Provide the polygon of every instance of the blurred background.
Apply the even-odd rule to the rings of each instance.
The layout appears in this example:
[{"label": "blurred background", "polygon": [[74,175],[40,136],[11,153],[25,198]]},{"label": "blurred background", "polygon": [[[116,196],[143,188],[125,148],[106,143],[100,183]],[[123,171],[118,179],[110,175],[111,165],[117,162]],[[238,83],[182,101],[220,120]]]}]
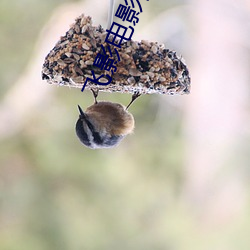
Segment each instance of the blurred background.
[{"label": "blurred background", "polygon": [[[135,28],[134,41],[143,39],[164,43],[166,48],[176,51],[184,57],[189,68],[192,80],[191,94],[186,96],[171,96],[149,95],[140,97],[130,109],[136,120],[135,134],[129,136],[115,149],[91,150],[82,146],[75,135],[74,126],[78,117],[77,104],[85,108],[93,103],[92,94],[87,91],[83,93],[78,89],[49,85],[41,80],[41,70],[44,58],[78,15],[82,13],[92,16],[94,23],[106,27],[109,0],[72,1],[68,0],[1,0],[0,7],[0,250],[109,250],[113,249],[128,250],[250,250],[250,88],[250,0],[174,0],[140,1],[143,9],[139,23]],[[127,105],[131,95],[100,93],[99,98]]]}]

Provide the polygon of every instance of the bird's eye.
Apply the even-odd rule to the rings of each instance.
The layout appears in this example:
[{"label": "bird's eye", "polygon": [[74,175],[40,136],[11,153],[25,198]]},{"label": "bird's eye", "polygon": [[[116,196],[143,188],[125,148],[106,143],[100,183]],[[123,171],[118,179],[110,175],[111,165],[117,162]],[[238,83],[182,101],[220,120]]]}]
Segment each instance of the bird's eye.
[{"label": "bird's eye", "polygon": [[[190,90],[190,78],[188,69],[181,56],[178,56],[176,52],[165,48],[164,45],[160,45],[156,42],[150,42],[145,40],[139,41],[131,40],[140,17],[134,16],[131,26],[126,27],[116,22],[112,22],[114,2],[112,0],[109,10],[108,27],[106,30],[100,26],[93,26],[91,17],[83,14],[75,19],[75,23],[71,26],[66,35],[62,36],[46,57],[42,69],[42,79],[54,84],[80,88],[82,91],[87,90],[91,90],[94,96],[94,104],[84,111],[78,104],[79,116],[76,125],[76,133],[82,143],[87,147],[94,148],[111,147],[118,144],[124,137],[132,132],[134,128],[134,117],[127,111],[131,104],[142,94],[188,94]],[[131,101],[126,108],[120,104],[111,104],[110,102],[102,103],[97,102],[98,90],[109,92],[129,93],[133,95]],[[140,12],[136,13],[142,13],[141,5],[139,5]],[[118,31],[123,30],[123,35]],[[115,17],[120,18],[118,13]]]}]

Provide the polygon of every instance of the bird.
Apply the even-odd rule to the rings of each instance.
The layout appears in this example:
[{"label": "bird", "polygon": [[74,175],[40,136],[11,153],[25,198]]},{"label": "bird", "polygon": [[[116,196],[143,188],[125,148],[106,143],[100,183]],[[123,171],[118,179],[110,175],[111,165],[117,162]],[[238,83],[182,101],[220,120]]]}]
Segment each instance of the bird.
[{"label": "bird", "polygon": [[133,102],[141,95],[138,91],[133,94],[131,102],[126,107],[121,104],[107,101],[97,101],[98,91],[91,89],[95,100],[94,104],[87,108],[84,112],[78,104],[79,116],[75,126],[76,134],[82,144],[87,147],[93,149],[107,148],[111,148],[117,146],[121,141],[127,135],[132,133],[134,129],[135,123],[133,115],[127,110]]}]

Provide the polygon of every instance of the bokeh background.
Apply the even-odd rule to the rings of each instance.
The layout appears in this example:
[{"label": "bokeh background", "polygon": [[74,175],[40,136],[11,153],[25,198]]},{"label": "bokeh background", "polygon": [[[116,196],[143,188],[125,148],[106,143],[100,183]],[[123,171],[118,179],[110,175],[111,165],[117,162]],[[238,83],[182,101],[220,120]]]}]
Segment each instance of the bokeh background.
[{"label": "bokeh background", "polygon": [[[60,36],[64,34],[76,17],[82,13],[92,16],[95,24],[106,25],[109,0],[72,1],[68,0],[1,0],[0,7],[0,250],[107,250],[115,249],[124,250],[250,250],[250,87],[250,0],[160,0],[140,1],[144,9],[132,39],[139,40],[144,39],[164,43],[167,48],[175,50],[185,58],[192,78],[192,90],[189,96],[171,96],[149,95],[140,97],[130,109],[136,120],[135,133],[127,138],[115,149],[91,150],[82,146],[75,135],[74,126],[78,116],[77,103],[86,108],[94,102],[91,93],[65,87],[51,86],[41,80],[41,69],[44,58]],[[130,101],[130,95],[100,93],[99,98],[121,103],[125,105]]]}]

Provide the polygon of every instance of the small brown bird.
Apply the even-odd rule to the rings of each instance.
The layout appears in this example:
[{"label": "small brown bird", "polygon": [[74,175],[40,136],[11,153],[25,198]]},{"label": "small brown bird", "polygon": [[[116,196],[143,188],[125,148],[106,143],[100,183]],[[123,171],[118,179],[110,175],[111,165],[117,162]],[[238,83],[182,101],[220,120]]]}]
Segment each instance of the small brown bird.
[{"label": "small brown bird", "polygon": [[128,108],[140,94],[136,92],[132,97],[132,99],[127,108],[120,104],[105,101],[97,102],[98,92],[92,91],[95,99],[95,103],[91,106],[87,108],[85,113],[78,104],[78,108],[80,113],[79,118],[76,124],[76,133],[81,142],[86,146],[92,149],[103,148],[109,148],[118,145],[121,140],[127,135],[133,132],[134,126],[134,119],[132,115],[127,110]]}]

